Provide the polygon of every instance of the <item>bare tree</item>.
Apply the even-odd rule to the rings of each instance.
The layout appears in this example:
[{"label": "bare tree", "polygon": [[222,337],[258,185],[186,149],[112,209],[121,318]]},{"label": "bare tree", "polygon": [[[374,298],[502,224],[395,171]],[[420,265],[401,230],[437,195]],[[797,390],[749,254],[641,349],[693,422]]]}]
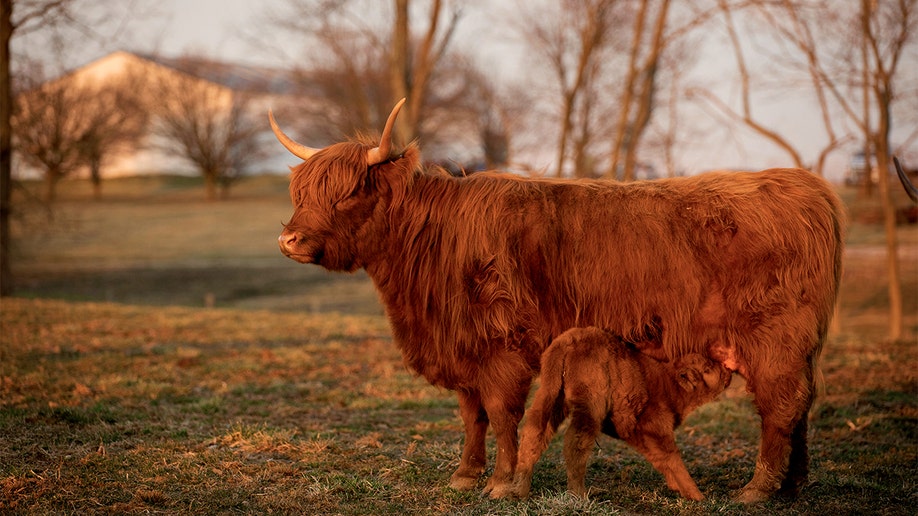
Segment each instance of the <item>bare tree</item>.
[{"label": "bare tree", "polygon": [[149,117],[142,100],[138,95],[140,88],[138,78],[131,75],[128,75],[93,88],[91,101],[80,108],[86,118],[86,131],[77,142],[82,164],[88,168],[96,200],[101,198],[102,169],[111,158],[124,151],[138,148],[147,133]]},{"label": "bare tree", "polygon": [[13,287],[13,279],[10,263],[10,229],[9,222],[12,210],[12,131],[13,89],[11,71],[11,41],[15,35],[24,33],[70,17],[70,10],[75,1],[57,0],[34,1],[24,0],[0,0],[0,296],[11,295]]},{"label": "bare tree", "polygon": [[420,126],[425,138],[425,150],[436,156],[462,156],[466,164],[473,159],[475,166],[491,169],[505,166],[511,161],[511,142],[514,130],[528,107],[525,93],[512,88],[504,89],[469,56],[453,51],[444,57],[443,66],[450,73],[434,74],[428,98],[428,115]]},{"label": "bare tree", "polygon": [[[622,177],[625,181],[634,179],[637,154],[641,139],[649,123],[654,106],[659,65],[666,43],[666,28],[670,5],[669,0],[660,0],[656,4],[651,0],[641,0],[634,21],[627,71],[619,102],[620,110],[612,147],[612,155],[607,176],[617,178],[620,165],[622,169]],[[649,30],[650,34],[645,40],[645,34]]]},{"label": "bare tree", "polygon": [[[409,0],[394,0],[395,10],[391,46],[392,50],[389,62],[392,91],[396,98],[408,98],[403,114],[397,122],[396,128],[403,141],[409,141],[418,136],[428,91],[436,66],[445,53],[461,15],[456,2],[450,12],[446,14],[447,6],[443,0],[431,0],[428,9],[425,31],[418,41],[412,45],[413,41],[410,18]],[[448,20],[443,20],[443,16],[448,16]]]},{"label": "bare tree", "polygon": [[827,142],[821,150],[812,168],[818,175],[824,175],[824,166],[828,155],[852,139],[837,129],[838,120],[833,115],[830,103],[833,81],[829,76],[826,69],[824,51],[818,42],[831,40],[831,30],[839,27],[840,18],[829,6],[788,0],[782,0],[777,3],[762,3],[755,6],[758,13],[766,22],[765,26],[773,30],[779,40],[789,43],[795,52],[791,54],[783,53],[784,62],[790,61],[791,65],[804,70],[819,107],[819,111],[827,138]]},{"label": "bare tree", "polygon": [[[768,127],[757,119],[753,112],[752,91],[752,77],[736,26],[734,16],[735,7],[726,0],[717,0],[718,7],[723,17],[724,23],[731,45],[741,86],[741,106],[738,113],[709,90],[701,88],[693,89],[690,94],[705,99],[715,110],[729,119],[744,125],[759,135],[765,138],[787,153],[793,163],[798,167],[804,167],[803,159],[795,146],[777,130]],[[740,8],[745,8],[748,4],[740,2]]]},{"label": "bare tree", "polygon": [[[548,66],[559,101],[556,162],[555,173],[562,174],[570,168],[576,176],[604,175],[633,179],[643,138],[651,126],[658,90],[668,79],[671,83],[691,61],[691,49],[681,49],[682,60],[665,59],[667,50],[711,17],[711,10],[698,8],[694,4],[671,7],[669,0],[593,0],[586,2],[564,2],[557,9],[519,17],[515,27],[532,51]],[[666,146],[665,137],[655,143]],[[669,104],[664,109],[676,109],[677,105]],[[678,16],[671,16],[671,9],[677,9]],[[669,141],[677,139],[672,133]],[[620,30],[630,26],[630,31]]]},{"label": "bare tree", "polygon": [[890,195],[889,175],[890,165],[890,134],[893,124],[891,107],[894,97],[894,81],[906,46],[915,30],[918,19],[915,0],[900,0],[896,2],[881,3],[862,0],[859,14],[863,53],[864,76],[867,80],[864,85],[864,98],[877,114],[877,125],[872,131],[869,124],[864,123],[865,139],[875,151],[879,173],[878,182],[883,208],[887,250],[887,274],[890,311],[889,326],[889,338],[894,340],[901,337],[903,330],[902,298],[894,205]]},{"label": "bare tree", "polygon": [[615,0],[591,0],[584,2],[566,1],[557,5],[549,4],[538,10],[523,11],[512,24],[536,59],[548,67],[560,102],[559,123],[557,137],[555,175],[562,176],[569,162],[575,176],[593,175],[592,160],[589,156],[594,134],[599,133],[594,126],[600,98],[598,85],[612,69],[609,48],[614,45],[616,32],[612,29],[622,20],[622,2]]},{"label": "bare tree", "polygon": [[70,75],[50,81],[41,81],[40,77],[31,79],[33,86],[18,96],[12,123],[14,134],[14,146],[26,163],[42,170],[45,177],[45,200],[50,203],[55,199],[56,185],[60,179],[84,166],[89,168],[97,198],[100,194],[102,166],[112,155],[125,148],[136,147],[146,128],[147,114],[140,104],[136,82],[127,76],[119,80],[102,82],[81,80]]},{"label": "bare tree", "polygon": [[461,15],[458,2],[439,0],[412,3],[408,0],[396,0],[387,3],[352,0],[329,2],[322,0],[287,0],[284,11],[268,19],[273,26],[296,35],[308,50],[305,59],[297,63],[303,79],[301,90],[306,101],[298,108],[313,121],[324,121],[339,134],[325,136],[330,140],[340,138],[340,134],[375,131],[383,125],[396,100],[402,97],[409,98],[396,123],[396,134],[401,142],[424,137],[423,120],[429,116],[430,83],[435,80],[438,64],[445,55]]},{"label": "bare tree", "polygon": [[[138,14],[137,2],[123,3],[102,2],[98,0],[0,0],[0,296],[9,295],[13,288],[10,264],[10,240],[9,221],[12,211],[12,132],[13,90],[11,66],[24,56],[25,51],[35,49],[38,53],[47,54],[49,47],[43,44],[21,44],[14,53],[11,43],[40,35],[57,35],[69,29],[78,31],[82,37],[80,48],[86,48],[85,42],[97,43],[104,37],[103,32],[109,34],[127,30],[129,24],[116,22],[114,30],[105,22],[113,20],[124,20],[124,13]],[[56,44],[52,50],[57,53],[60,49]],[[97,31],[99,26],[105,26],[105,31]],[[113,12],[122,15],[112,16]]]},{"label": "bare tree", "polygon": [[297,75],[297,82],[301,96],[305,101],[296,106],[308,123],[300,124],[302,136],[317,145],[339,141],[342,137],[365,132],[382,125],[391,110],[393,97],[388,76],[388,46],[379,40],[377,32],[337,25],[333,19],[325,19],[321,25],[310,31],[311,35],[320,41],[324,50],[307,63],[301,63]]},{"label": "bare tree", "polygon": [[183,158],[200,172],[205,181],[206,195],[209,200],[216,200],[218,187],[222,187],[222,192],[225,197],[232,182],[242,174],[250,164],[260,159],[259,136],[264,132],[261,121],[255,119],[248,107],[250,98],[247,94],[229,89],[192,76],[170,70],[159,74],[154,79],[153,93],[155,98],[151,113],[153,117],[153,132],[158,137],[154,145]]},{"label": "bare tree", "polygon": [[18,97],[17,108],[13,118],[12,125],[15,135],[15,147],[26,163],[42,170],[45,182],[44,200],[49,203],[55,200],[56,185],[59,180],[79,168],[81,156],[77,142],[82,138],[87,129],[83,117],[72,108],[91,98],[84,97],[85,91],[66,82],[56,81],[50,83],[42,84]]}]

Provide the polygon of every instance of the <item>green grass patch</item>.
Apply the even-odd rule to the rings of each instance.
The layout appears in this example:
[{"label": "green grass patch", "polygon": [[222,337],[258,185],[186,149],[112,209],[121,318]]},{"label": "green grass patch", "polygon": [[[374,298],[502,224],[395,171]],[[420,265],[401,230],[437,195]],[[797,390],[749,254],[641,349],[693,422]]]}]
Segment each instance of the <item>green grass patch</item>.
[{"label": "green grass patch", "polygon": [[33,513],[74,512],[311,513],[378,514],[393,512],[475,514],[705,514],[714,512],[808,514],[826,507],[845,513],[906,514],[914,501],[916,452],[915,346],[908,342],[878,344],[847,338],[831,341],[825,362],[825,392],[813,414],[811,428],[812,482],[797,501],[778,500],[754,507],[736,506],[730,496],[750,479],[757,453],[758,419],[740,380],[718,400],[699,409],[678,430],[677,439],[690,472],[708,498],[703,503],[685,502],[668,491],[661,476],[638,454],[617,440],[602,438],[588,470],[591,500],[577,500],[564,493],[566,480],[558,438],[536,467],[530,501],[494,501],[446,487],[461,450],[462,428],[453,394],[435,388],[406,371],[381,316],[356,317],[180,308],[160,308],[16,299],[3,300],[0,358],[0,509]]}]

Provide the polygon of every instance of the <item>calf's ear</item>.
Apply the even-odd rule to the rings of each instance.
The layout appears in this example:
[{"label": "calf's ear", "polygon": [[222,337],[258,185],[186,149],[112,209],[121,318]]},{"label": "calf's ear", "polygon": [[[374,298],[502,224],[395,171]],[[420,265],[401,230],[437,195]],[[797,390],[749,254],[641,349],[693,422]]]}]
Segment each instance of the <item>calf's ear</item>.
[{"label": "calf's ear", "polygon": [[700,377],[699,373],[695,370],[687,367],[677,370],[677,381],[681,388],[687,392],[691,392],[695,389]]}]

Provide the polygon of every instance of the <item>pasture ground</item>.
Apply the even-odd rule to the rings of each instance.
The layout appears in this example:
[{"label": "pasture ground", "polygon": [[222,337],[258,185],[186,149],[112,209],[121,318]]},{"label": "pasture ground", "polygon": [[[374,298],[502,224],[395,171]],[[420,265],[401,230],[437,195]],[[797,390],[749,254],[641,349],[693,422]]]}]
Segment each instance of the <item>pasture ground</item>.
[{"label": "pasture ground", "polygon": [[757,451],[758,419],[739,378],[719,400],[696,410],[676,433],[689,470],[708,499],[693,503],[676,498],[642,457],[617,441],[603,437],[588,470],[589,502],[564,495],[565,475],[557,439],[537,466],[530,501],[495,501],[445,487],[461,450],[462,430],[454,396],[405,371],[368,280],[362,275],[332,275],[279,257],[274,238],[290,211],[283,178],[253,178],[239,185],[230,200],[208,204],[197,181],[178,178],[138,178],[107,182],[105,201],[93,202],[83,181],[64,182],[60,201],[51,212],[32,202],[28,189],[20,190],[14,237],[19,298],[3,299],[0,309],[0,513],[100,513],[491,514],[912,514],[918,502],[918,341],[918,227],[900,227],[907,338],[892,342],[885,339],[885,278],[880,229],[862,223],[876,208],[846,193],[852,215],[838,330],[828,342],[821,363],[825,386],[811,415],[811,481],[798,500],[777,500],[750,507],[733,504],[729,496],[751,478]]}]

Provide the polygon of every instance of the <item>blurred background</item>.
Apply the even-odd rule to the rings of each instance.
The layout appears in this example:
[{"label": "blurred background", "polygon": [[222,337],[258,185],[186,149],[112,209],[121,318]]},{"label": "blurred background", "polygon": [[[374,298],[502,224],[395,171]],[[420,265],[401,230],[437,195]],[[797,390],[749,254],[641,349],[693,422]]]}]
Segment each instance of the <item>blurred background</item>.
[{"label": "blurred background", "polygon": [[912,175],[918,159],[918,8],[915,1],[597,0],[567,1],[329,0],[197,0],[193,1],[3,0],[2,36],[8,47],[0,74],[3,91],[3,294],[153,304],[381,313],[371,286],[364,275],[333,275],[283,259],[274,240],[290,213],[286,192],[288,166],[297,164],[271,137],[265,114],[270,107],[288,135],[317,148],[359,133],[377,133],[397,98],[408,97],[397,128],[398,142],[419,141],[425,160],[461,174],[489,168],[536,176],[599,177],[627,181],[687,175],[714,169],[754,170],[775,166],[805,167],[837,184],[851,212],[848,260],[860,260],[876,291],[857,288],[883,316],[882,332],[895,337],[914,330],[918,301],[916,210],[892,174],[891,156],[896,155]]}]

